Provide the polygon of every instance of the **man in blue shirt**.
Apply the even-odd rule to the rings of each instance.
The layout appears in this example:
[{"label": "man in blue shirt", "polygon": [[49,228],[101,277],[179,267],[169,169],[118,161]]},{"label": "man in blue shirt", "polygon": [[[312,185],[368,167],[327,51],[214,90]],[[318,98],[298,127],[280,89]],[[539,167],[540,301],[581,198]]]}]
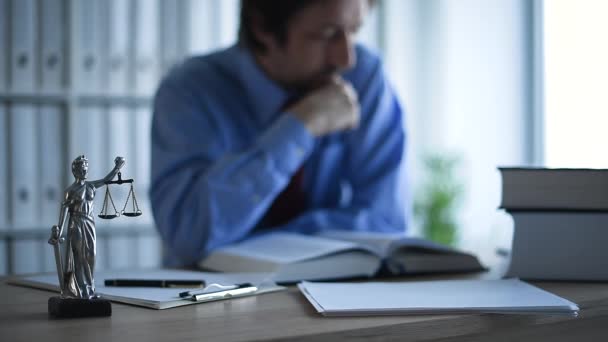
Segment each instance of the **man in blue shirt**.
[{"label": "man in blue shirt", "polygon": [[400,198],[398,182],[405,141],[402,126],[403,113],[392,89],[386,80],[379,58],[353,41],[371,3],[367,0],[242,0],[239,43],[231,48],[204,56],[191,58],[173,69],[163,81],[155,97],[152,133],[152,177],[151,198],[155,220],[168,252],[167,264],[174,266],[193,265],[214,249],[237,241],[258,232],[278,229],[309,234],[329,229],[343,229],[359,231],[396,232],[405,230],[404,206]]}]

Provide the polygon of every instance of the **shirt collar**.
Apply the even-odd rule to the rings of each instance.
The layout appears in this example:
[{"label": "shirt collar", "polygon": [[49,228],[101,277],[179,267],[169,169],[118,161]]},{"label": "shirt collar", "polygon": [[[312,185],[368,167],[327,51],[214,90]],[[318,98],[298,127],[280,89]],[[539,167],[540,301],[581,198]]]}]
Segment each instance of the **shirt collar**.
[{"label": "shirt collar", "polygon": [[288,92],[267,76],[258,64],[252,54],[247,48],[237,44],[231,48],[231,53],[235,60],[235,64],[237,72],[237,77],[245,89],[247,100],[251,107],[254,118],[263,125],[268,124],[274,120],[286,102],[289,96]]}]

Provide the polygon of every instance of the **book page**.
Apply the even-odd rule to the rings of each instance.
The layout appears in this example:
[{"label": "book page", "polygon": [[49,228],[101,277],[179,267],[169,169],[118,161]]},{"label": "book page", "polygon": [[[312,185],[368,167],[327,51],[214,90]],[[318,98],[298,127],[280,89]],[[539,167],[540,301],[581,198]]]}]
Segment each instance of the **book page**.
[{"label": "book page", "polygon": [[261,235],[242,242],[218,249],[215,253],[227,254],[256,259],[271,261],[278,264],[283,264],[292,263],[304,260],[316,258],[340,252],[351,250],[361,250],[372,252],[369,248],[364,247],[352,242],[328,239],[317,236],[304,235],[285,232],[278,232]]},{"label": "book page", "polygon": [[332,230],[319,233],[319,236],[335,239],[339,241],[350,241],[372,249],[383,258],[384,262],[381,272],[382,275],[415,274],[447,272],[465,272],[480,271],[485,269],[474,255],[425,239],[414,237],[406,237],[404,233],[399,234],[391,233],[365,232],[355,232],[340,230]]},{"label": "book page", "polygon": [[321,237],[328,238],[340,241],[348,241],[361,246],[364,246],[372,250],[378,255],[384,258],[388,255],[392,245],[396,242],[406,238],[404,233],[389,233],[367,232],[340,230],[330,230],[321,232],[316,235]]}]

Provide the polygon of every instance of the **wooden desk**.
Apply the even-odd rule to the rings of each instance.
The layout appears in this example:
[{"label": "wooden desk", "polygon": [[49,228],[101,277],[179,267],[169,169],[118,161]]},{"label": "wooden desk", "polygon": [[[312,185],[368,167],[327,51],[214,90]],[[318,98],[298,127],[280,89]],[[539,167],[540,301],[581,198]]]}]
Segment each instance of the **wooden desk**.
[{"label": "wooden desk", "polygon": [[460,315],[336,318],[324,318],[319,315],[295,287],[287,291],[246,298],[188,306],[160,311],[113,303],[113,317],[60,320],[49,318],[47,311],[47,300],[53,293],[29,288],[7,285],[5,279],[0,281],[0,341],[38,341],[42,342],[93,341],[214,341],[289,340],[350,340],[354,339],[373,340],[510,341],[608,341],[608,283],[534,283],[541,287],[575,302],[581,307],[579,318],[553,316],[505,315]]}]

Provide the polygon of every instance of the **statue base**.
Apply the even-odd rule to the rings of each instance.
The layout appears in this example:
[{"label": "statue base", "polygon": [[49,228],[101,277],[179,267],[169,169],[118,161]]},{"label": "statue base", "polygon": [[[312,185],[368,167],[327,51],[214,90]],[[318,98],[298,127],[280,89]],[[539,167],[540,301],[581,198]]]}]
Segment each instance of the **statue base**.
[{"label": "statue base", "polygon": [[51,316],[59,318],[69,318],[92,317],[104,317],[111,316],[112,312],[110,300],[102,299],[65,298],[55,296],[48,299],[48,311]]}]

